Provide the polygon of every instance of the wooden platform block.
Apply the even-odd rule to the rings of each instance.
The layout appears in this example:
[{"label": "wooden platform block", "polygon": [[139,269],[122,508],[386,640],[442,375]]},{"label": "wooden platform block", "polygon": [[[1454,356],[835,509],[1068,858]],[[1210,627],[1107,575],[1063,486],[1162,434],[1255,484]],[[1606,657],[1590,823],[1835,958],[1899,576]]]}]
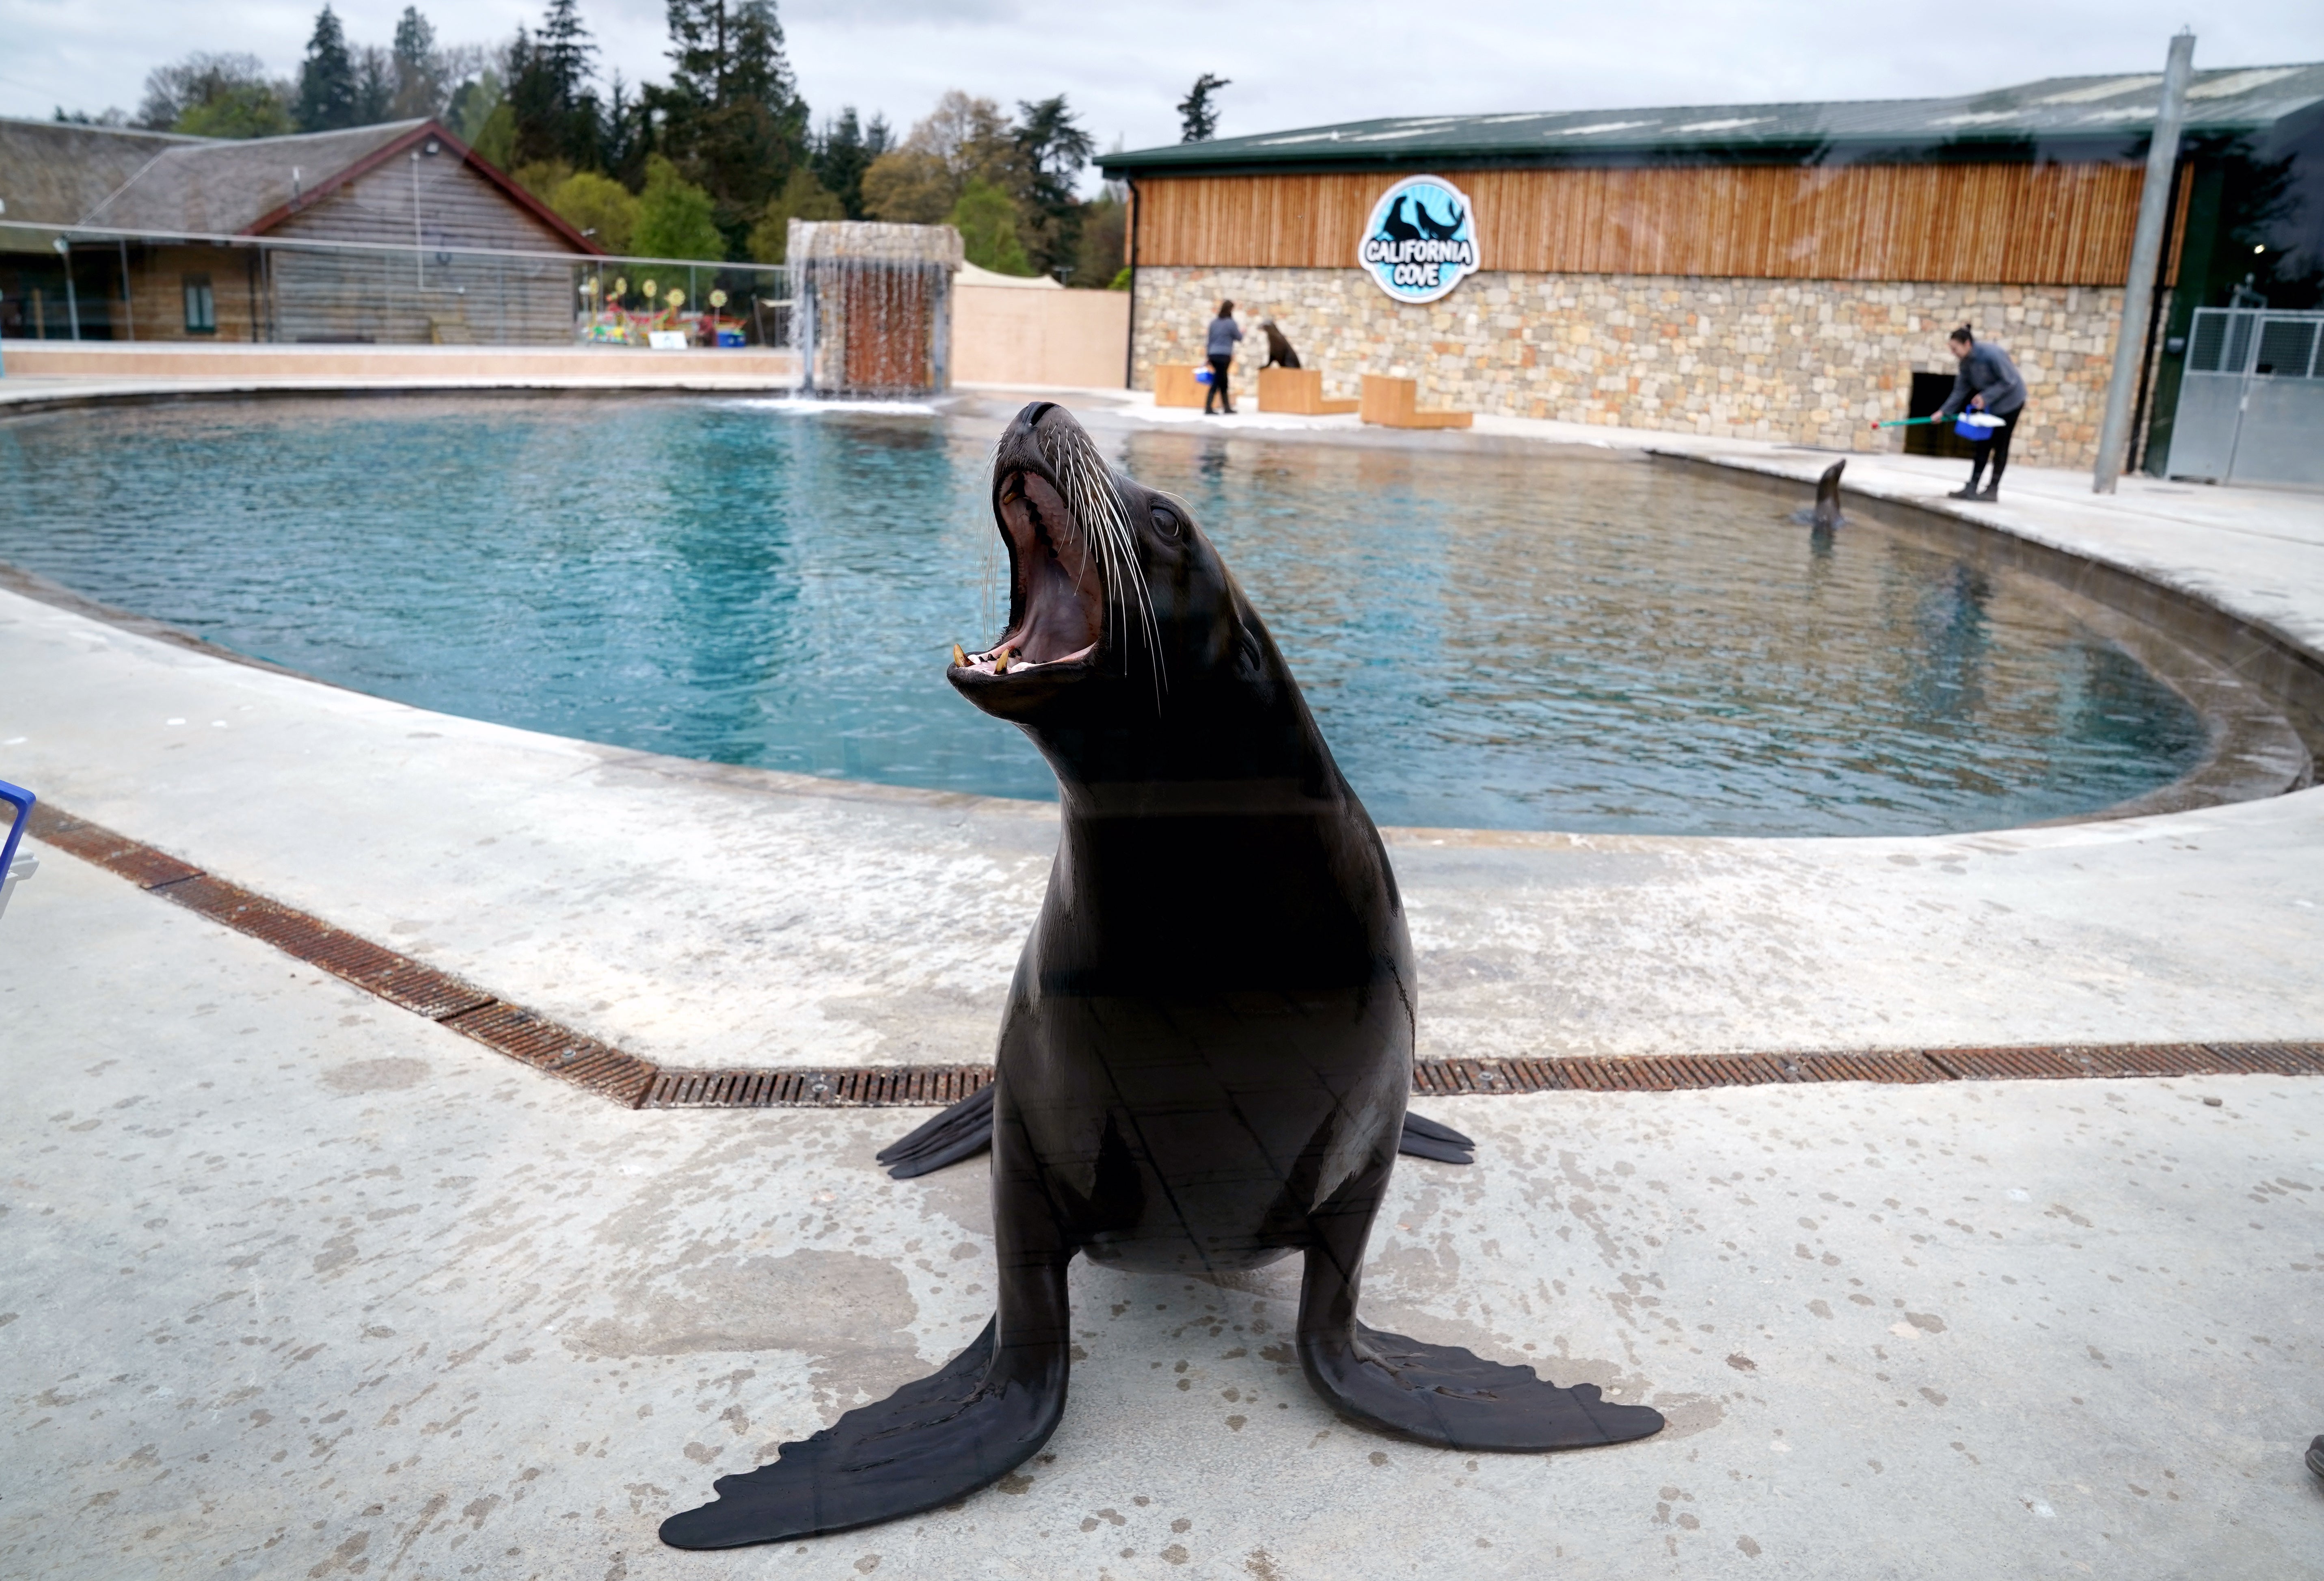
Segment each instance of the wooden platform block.
[{"label": "wooden platform block", "polygon": [[1468,411],[1417,409],[1417,380],[1370,374],[1362,375],[1360,407],[1362,422],[1403,429],[1449,429],[1471,427],[1473,414]]},{"label": "wooden platform block", "polygon": [[1332,400],[1324,398],[1321,369],[1262,368],[1258,374],[1258,408],[1265,411],[1309,415],[1333,415],[1357,411],[1360,402],[1351,400]]},{"label": "wooden platform block", "polygon": [[1201,365],[1157,365],[1155,368],[1154,395],[1156,406],[1200,408],[1204,405],[1209,386],[1195,381],[1194,375]]}]

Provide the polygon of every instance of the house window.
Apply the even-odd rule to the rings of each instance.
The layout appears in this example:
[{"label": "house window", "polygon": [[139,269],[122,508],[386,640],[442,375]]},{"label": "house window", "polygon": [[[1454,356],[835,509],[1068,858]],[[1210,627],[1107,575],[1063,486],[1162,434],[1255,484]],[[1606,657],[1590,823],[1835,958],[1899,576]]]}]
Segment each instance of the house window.
[{"label": "house window", "polygon": [[211,279],[208,273],[189,274],[182,276],[184,308],[184,325],[186,333],[207,335],[216,333],[215,302]]}]

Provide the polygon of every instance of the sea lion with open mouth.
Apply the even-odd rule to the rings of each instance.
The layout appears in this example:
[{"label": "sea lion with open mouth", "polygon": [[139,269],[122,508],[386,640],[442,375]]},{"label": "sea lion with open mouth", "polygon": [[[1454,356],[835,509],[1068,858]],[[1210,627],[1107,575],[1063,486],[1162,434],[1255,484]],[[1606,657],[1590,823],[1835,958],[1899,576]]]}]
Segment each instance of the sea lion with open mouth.
[{"label": "sea lion with open mouth", "polygon": [[1635,1440],[1664,1426],[1653,1409],[1606,1403],[1594,1385],[1556,1388],[1529,1370],[1366,1327],[1355,1316],[1363,1253],[1397,1153],[1413,1063],[1416,975],[1397,887],[1378,832],[1338,769],[1269,633],[1182,504],[1112,472],[1076,421],[1052,402],[1033,402],[1015,419],[996,449],[992,498],[1012,573],[1008,633],[983,653],[957,652],[947,679],[972,704],[1025,730],[1056,772],[1064,824],[1046,900],[1021,955],[1000,1038],[991,1115],[999,1310],[978,1339],[940,1371],[781,1451],[774,1464],[716,1480],[717,1501],[667,1520],[660,1536],[681,1549],[724,1548],[838,1531],[942,1506],[1001,1477],[1043,1447],[1065,1404],[1071,1340],[1066,1271],[1075,1254],[1132,1271],[1215,1274],[1304,1257],[1295,1346],[1308,1381],[1339,1413],[1426,1443],[1471,1451],[1542,1451]]}]

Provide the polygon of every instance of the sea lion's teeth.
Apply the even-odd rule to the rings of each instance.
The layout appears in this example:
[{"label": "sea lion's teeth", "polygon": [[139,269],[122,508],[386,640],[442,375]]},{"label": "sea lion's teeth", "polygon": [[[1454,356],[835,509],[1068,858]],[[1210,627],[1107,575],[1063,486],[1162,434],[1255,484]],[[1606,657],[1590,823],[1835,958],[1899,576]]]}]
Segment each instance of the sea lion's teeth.
[{"label": "sea lion's teeth", "polygon": [[952,648],[952,661],[954,668],[965,668],[968,662],[967,657],[961,644],[955,643]]}]

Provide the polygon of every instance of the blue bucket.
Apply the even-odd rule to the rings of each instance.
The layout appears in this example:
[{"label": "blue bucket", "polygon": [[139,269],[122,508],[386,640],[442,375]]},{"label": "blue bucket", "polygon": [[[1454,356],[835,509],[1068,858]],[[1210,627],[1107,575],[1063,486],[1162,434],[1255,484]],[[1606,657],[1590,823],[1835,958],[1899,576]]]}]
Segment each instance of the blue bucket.
[{"label": "blue bucket", "polygon": [[1957,420],[1954,430],[1959,437],[1973,442],[1987,441],[2004,425],[2001,421],[1981,413],[1964,413]]}]

